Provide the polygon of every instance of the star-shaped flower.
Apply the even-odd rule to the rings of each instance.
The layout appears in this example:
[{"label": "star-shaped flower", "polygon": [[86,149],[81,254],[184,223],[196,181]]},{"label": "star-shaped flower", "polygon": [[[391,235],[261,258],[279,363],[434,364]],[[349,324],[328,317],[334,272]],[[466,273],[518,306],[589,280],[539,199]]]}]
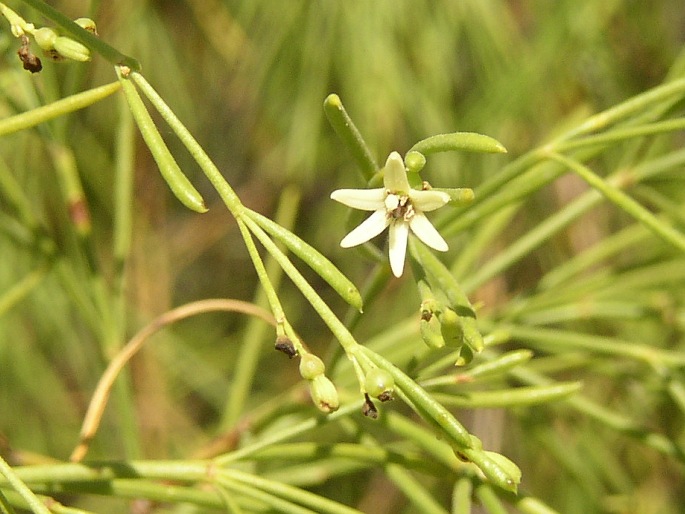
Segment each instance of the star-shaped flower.
[{"label": "star-shaped flower", "polygon": [[398,278],[403,273],[409,229],[424,243],[437,251],[448,251],[448,245],[423,213],[443,207],[450,199],[448,194],[440,191],[412,189],[409,184],[403,160],[397,152],[392,152],[387,159],[384,171],[384,187],[376,189],[342,189],[334,191],[331,195],[332,199],[352,208],[374,212],[366,220],[344,237],[340,244],[344,248],[353,247],[368,241],[389,227],[389,256],[392,273]]}]

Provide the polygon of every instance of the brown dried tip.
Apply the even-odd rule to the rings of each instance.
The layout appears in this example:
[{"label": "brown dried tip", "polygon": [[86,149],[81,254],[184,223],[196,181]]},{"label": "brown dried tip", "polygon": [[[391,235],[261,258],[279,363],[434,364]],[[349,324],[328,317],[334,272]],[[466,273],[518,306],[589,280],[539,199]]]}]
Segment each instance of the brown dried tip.
[{"label": "brown dried tip", "polygon": [[365,394],[365,401],[362,407],[362,413],[363,415],[372,419],[378,419],[378,411],[374,404],[369,397],[368,394]]},{"label": "brown dried tip", "polygon": [[297,355],[297,351],[294,346],[291,340],[286,336],[278,336],[275,345],[275,349],[287,355],[290,360]]},{"label": "brown dried tip", "polygon": [[42,71],[42,64],[40,60],[36,55],[31,52],[29,45],[29,39],[25,34],[21,38],[21,46],[17,53],[19,57],[23,64],[23,68],[28,71],[32,73],[36,73]]},{"label": "brown dried tip", "polygon": [[385,402],[390,401],[394,399],[392,393],[392,391],[386,391],[382,393],[377,397],[381,402]]}]

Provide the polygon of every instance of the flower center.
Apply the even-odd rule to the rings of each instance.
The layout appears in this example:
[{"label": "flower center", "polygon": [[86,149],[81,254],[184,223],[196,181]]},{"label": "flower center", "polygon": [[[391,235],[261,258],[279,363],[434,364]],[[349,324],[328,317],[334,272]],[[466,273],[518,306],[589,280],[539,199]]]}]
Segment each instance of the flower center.
[{"label": "flower center", "polygon": [[415,212],[412,204],[408,196],[393,194],[389,193],[384,201],[386,209],[386,215],[392,222],[401,221],[408,222],[414,216]]}]

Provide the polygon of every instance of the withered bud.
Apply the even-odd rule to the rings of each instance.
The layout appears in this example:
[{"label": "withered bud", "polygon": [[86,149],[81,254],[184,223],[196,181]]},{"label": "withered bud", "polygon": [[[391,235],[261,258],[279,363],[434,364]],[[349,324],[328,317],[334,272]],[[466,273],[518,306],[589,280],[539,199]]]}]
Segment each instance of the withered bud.
[{"label": "withered bud", "polygon": [[289,337],[283,335],[277,337],[275,344],[275,349],[287,355],[291,359],[297,355],[297,351],[294,345]]}]

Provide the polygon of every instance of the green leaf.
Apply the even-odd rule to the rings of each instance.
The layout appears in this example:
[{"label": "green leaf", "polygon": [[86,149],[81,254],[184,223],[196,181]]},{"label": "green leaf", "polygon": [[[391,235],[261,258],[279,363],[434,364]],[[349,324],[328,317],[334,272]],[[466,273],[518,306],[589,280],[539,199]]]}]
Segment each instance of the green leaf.
[{"label": "green leaf", "polygon": [[466,132],[455,132],[457,133],[441,134],[429,137],[416,143],[408,152],[419,152],[424,155],[441,152],[452,151],[463,151],[493,153],[506,153],[507,151],[503,145],[493,138],[481,134]]}]

